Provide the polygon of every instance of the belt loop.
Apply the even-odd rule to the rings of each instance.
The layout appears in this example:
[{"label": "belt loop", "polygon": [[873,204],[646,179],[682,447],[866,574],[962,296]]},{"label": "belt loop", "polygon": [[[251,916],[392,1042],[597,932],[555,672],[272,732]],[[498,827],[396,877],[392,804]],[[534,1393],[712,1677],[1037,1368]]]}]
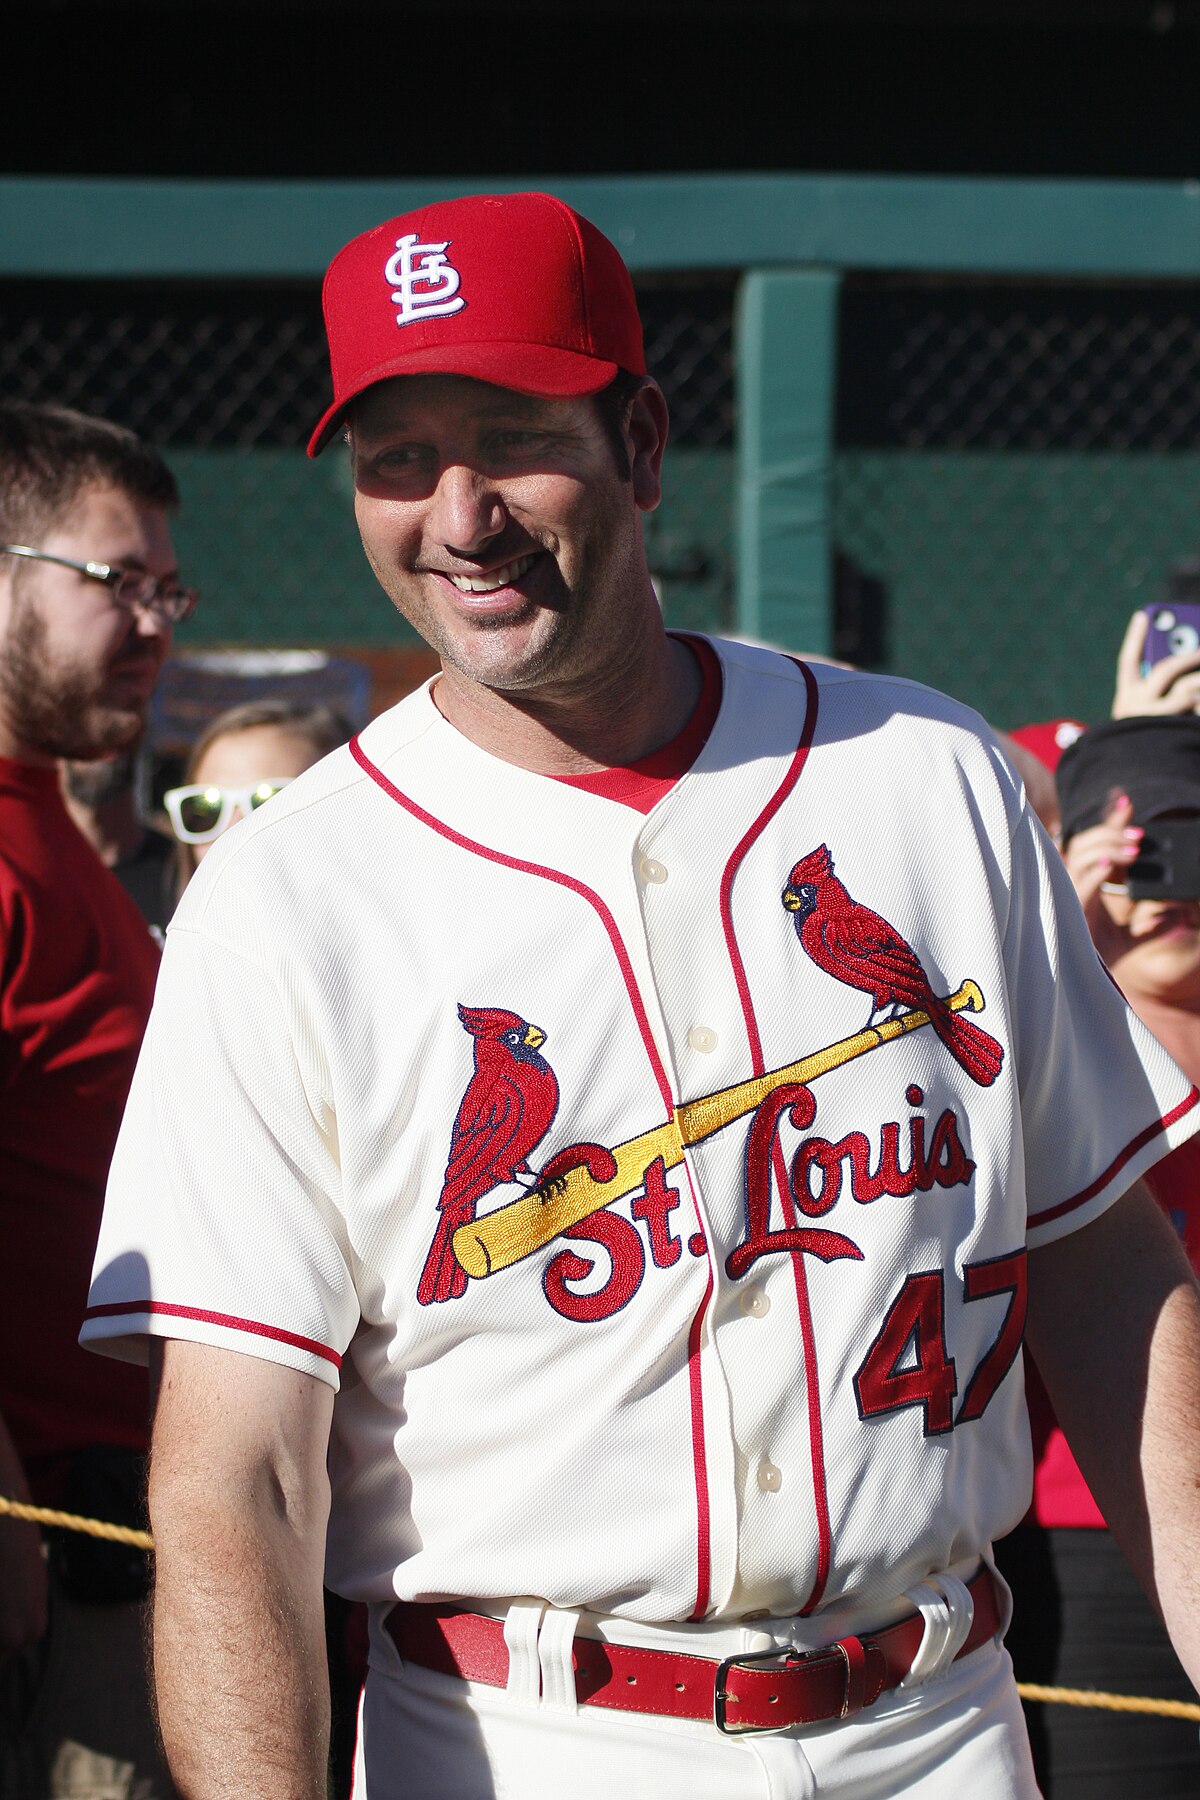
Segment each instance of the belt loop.
[{"label": "belt loop", "polygon": [[846,1660],[846,1692],[841,1714],[842,1719],[857,1713],[866,1706],[866,1650],[860,1639],[853,1635],[837,1641],[835,1647]]},{"label": "belt loop", "polygon": [[544,1707],[575,1713],[578,1707],[572,1651],[578,1616],[575,1611],[546,1608],[542,1622],[537,1644],[541,1673],[542,1703]]},{"label": "belt loop", "polygon": [[536,1706],[540,1703],[541,1668],[538,1650],[538,1632],[544,1608],[542,1602],[523,1600],[513,1602],[508,1609],[504,1623],[504,1639],[508,1652],[509,1663],[506,1690],[512,1699]]},{"label": "belt loop", "polygon": [[958,1655],[966,1641],[974,1619],[974,1600],[966,1584],[948,1572],[943,1572],[934,1577],[935,1584],[941,1589],[949,1605],[950,1617],[949,1642],[942,1666],[948,1666]]},{"label": "belt loop", "polygon": [[966,1639],[974,1617],[974,1603],[966,1585],[948,1573],[938,1573],[905,1593],[921,1615],[924,1626],[922,1640],[908,1672],[899,1683],[901,1690],[917,1686],[940,1674],[954,1660]]}]

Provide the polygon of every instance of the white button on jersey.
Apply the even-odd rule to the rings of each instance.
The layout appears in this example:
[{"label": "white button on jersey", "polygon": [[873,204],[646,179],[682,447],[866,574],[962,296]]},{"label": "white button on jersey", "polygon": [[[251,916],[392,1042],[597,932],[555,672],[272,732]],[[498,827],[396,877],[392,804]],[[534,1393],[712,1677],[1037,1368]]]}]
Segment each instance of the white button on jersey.
[{"label": "white button on jersey", "polygon": [[691,1048],[702,1053],[710,1053],[716,1048],[718,1040],[716,1033],[708,1027],[700,1026],[694,1026],[688,1033],[688,1042]]},{"label": "white button on jersey", "polygon": [[770,1310],[771,1302],[768,1296],[758,1288],[752,1287],[742,1291],[739,1296],[739,1307],[744,1314],[759,1318],[764,1317]]},{"label": "white button on jersey", "polygon": [[649,884],[662,884],[668,879],[668,872],[664,865],[649,857],[642,857],[639,866],[639,872],[642,880]]},{"label": "white button on jersey", "polygon": [[782,1484],[782,1475],[779,1468],[769,1461],[765,1461],[759,1465],[757,1473],[757,1480],[759,1488],[765,1493],[774,1493],[780,1491]]}]

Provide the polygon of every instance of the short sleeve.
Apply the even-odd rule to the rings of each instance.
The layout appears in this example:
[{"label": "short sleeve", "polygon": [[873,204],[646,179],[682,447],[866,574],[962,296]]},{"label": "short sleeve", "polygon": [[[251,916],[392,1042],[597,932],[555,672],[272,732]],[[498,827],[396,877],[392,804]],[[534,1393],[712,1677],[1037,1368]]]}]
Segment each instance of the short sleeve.
[{"label": "short sleeve", "polygon": [[196,929],[177,926],[169,935],[152,1012],[112,1164],[82,1341],[91,1348],[131,1360],[145,1360],[147,1335],[193,1339],[280,1362],[337,1385],[341,1358],[360,1319],[340,1198],[335,1119],[314,1093],[313,1070],[302,1063],[300,1045],[311,1056],[311,1034],[285,1003],[269,973],[254,960]]},{"label": "short sleeve", "polygon": [[1164,1049],[1137,1018],[1098,957],[1063,860],[1027,807],[1021,814],[1012,839],[1011,903],[1003,947],[1021,1108],[1028,1207],[1027,1240],[1031,1248],[1054,1240],[1099,1215],[1161,1157],[1191,1136],[1200,1124],[1200,1095]]}]

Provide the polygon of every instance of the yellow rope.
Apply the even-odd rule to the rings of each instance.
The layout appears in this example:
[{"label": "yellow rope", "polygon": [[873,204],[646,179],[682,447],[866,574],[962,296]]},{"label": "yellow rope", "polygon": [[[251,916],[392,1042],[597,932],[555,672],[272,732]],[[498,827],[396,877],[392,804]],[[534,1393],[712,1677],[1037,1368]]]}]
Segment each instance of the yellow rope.
[{"label": "yellow rope", "polygon": [[1061,1688],[1017,1682],[1018,1693],[1023,1700],[1037,1701],[1134,1713],[1148,1714],[1184,1720],[1200,1722],[1200,1703],[1162,1700],[1114,1694],[1101,1691]]},{"label": "yellow rope", "polygon": [[[1018,1693],[1023,1700],[1153,1715],[1200,1722],[1200,1704],[1120,1695],[1090,1690],[1068,1689],[1018,1682]],[[77,1531],[94,1537],[152,1550],[155,1543],[150,1533],[60,1511],[21,1503],[0,1496],[0,1514],[39,1524]]]},{"label": "yellow rope", "polygon": [[16,1519],[81,1532],[96,1538],[109,1540],[149,1550],[154,1548],[154,1538],[146,1531],[116,1525],[52,1509],[22,1503],[0,1496],[0,1514],[6,1514]]}]

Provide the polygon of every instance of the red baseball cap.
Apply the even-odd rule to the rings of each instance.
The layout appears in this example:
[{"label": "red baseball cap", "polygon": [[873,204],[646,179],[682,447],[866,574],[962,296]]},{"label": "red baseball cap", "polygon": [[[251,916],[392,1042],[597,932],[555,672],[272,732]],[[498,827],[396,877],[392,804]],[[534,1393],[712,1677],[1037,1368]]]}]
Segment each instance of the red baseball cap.
[{"label": "red baseball cap", "polygon": [[309,441],[308,454],[315,457],[335,433],[348,403],[375,383],[408,374],[445,373],[468,376],[528,394],[558,397],[592,394],[607,386],[620,368],[637,375],[646,373],[641,325],[631,277],[615,247],[593,225],[556,197],[540,193],[474,196],[436,203],[390,220],[352,240],[332,261],[322,292],[335,396]]},{"label": "red baseball cap", "polygon": [[1014,741],[1029,751],[1050,771],[1055,771],[1063,752],[1084,734],[1086,726],[1077,720],[1066,718],[1026,725],[1009,731],[1007,735]]}]

